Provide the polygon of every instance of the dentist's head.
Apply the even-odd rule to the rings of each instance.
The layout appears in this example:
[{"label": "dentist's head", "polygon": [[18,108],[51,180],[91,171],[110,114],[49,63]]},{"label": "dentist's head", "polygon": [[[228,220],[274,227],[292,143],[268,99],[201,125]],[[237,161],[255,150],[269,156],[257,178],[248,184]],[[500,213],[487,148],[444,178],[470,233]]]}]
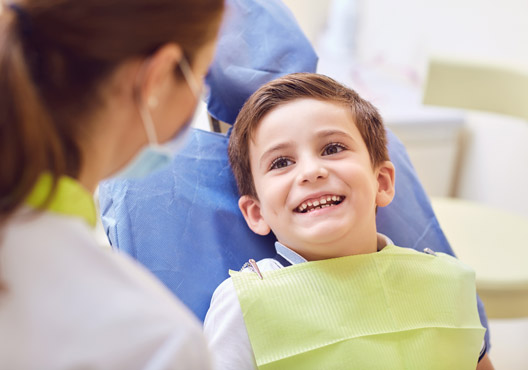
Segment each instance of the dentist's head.
[{"label": "dentist's head", "polygon": [[101,179],[118,174],[134,177],[144,175],[166,161],[164,149],[159,144],[181,137],[195,109],[204,76],[212,59],[224,5],[222,0],[10,0],[4,2],[0,17],[0,155],[3,161],[0,171],[0,218],[4,219],[21,205],[42,173],[50,173],[55,180],[64,175],[75,178],[89,190],[93,190]]}]

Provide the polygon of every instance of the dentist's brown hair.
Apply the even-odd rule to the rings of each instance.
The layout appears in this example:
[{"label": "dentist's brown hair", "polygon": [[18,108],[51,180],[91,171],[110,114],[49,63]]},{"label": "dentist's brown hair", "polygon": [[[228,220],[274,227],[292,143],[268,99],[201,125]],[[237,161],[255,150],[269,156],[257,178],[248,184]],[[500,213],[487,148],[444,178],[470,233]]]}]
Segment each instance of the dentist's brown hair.
[{"label": "dentist's brown hair", "polygon": [[324,75],[309,73],[296,73],[281,77],[264,85],[251,95],[242,108],[236,120],[230,137],[228,149],[229,161],[236,180],[240,196],[249,195],[258,199],[253,180],[249,156],[251,141],[255,132],[265,115],[274,109],[280,106],[297,99],[308,98],[337,103],[349,108],[354,118],[355,123],[367,147],[373,169],[383,162],[389,160],[385,128],[380,114],[372,104],[362,98],[353,90]]}]

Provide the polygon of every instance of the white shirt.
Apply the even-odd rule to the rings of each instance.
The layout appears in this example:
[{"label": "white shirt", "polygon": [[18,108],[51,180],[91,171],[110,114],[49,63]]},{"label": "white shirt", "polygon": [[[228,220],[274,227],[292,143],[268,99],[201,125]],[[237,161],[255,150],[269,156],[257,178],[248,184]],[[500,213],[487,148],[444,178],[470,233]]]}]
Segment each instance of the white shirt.
[{"label": "white shirt", "polygon": [[[257,369],[256,363],[238,299],[232,280],[228,278],[218,286],[212,297],[210,308],[206,315],[204,325],[204,332],[207,338],[217,370],[246,370]],[[276,252],[292,264],[307,262],[303,257],[280,243],[276,242]],[[261,272],[279,269],[285,267],[275,259],[268,258],[256,262]],[[389,244],[393,244],[389,238],[382,234],[378,234],[378,250]]]},{"label": "white shirt", "polygon": [[147,271],[131,259],[123,255],[103,250],[97,245],[91,229],[83,219],[44,211],[39,216],[28,219],[19,214],[12,218],[0,231],[0,281],[4,288],[0,293],[0,369],[7,369],[174,369],[210,369],[209,355],[199,322],[186,307],[175,299],[171,293]]}]

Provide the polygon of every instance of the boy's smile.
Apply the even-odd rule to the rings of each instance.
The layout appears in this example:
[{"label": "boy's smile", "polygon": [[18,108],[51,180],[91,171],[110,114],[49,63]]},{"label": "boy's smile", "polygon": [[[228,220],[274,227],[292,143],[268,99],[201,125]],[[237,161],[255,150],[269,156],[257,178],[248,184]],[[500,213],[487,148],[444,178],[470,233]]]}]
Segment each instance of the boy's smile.
[{"label": "boy's smile", "polygon": [[304,98],[285,103],[275,108],[264,116],[256,130],[250,143],[250,162],[258,200],[245,195],[238,202],[249,226],[257,234],[267,234],[271,228],[279,241],[309,260],[330,258],[362,253],[375,252],[377,247],[375,217],[376,205],[387,205],[393,197],[387,197],[387,190],[392,191],[395,170],[389,161],[374,169],[365,143],[356,125],[350,108],[333,102]]},{"label": "boy's smile", "polygon": [[313,212],[313,211],[327,207],[339,205],[344,199],[344,196],[327,194],[320,197],[312,198],[310,197],[302,202],[295,210],[296,212],[303,213]]}]

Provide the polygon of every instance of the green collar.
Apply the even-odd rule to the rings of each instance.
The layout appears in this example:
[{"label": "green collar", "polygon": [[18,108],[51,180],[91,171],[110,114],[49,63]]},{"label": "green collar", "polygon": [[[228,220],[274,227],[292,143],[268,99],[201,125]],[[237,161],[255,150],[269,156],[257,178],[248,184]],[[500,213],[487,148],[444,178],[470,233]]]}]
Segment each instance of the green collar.
[{"label": "green collar", "polygon": [[52,182],[52,176],[46,172],[40,176],[26,200],[26,204],[34,208],[44,208],[49,211],[69,216],[82,217],[90,226],[95,227],[96,223],[96,210],[94,201],[92,195],[78,182],[72,178],[65,176],[59,178],[55,192],[50,201],[46,203],[47,198],[51,192]]}]

